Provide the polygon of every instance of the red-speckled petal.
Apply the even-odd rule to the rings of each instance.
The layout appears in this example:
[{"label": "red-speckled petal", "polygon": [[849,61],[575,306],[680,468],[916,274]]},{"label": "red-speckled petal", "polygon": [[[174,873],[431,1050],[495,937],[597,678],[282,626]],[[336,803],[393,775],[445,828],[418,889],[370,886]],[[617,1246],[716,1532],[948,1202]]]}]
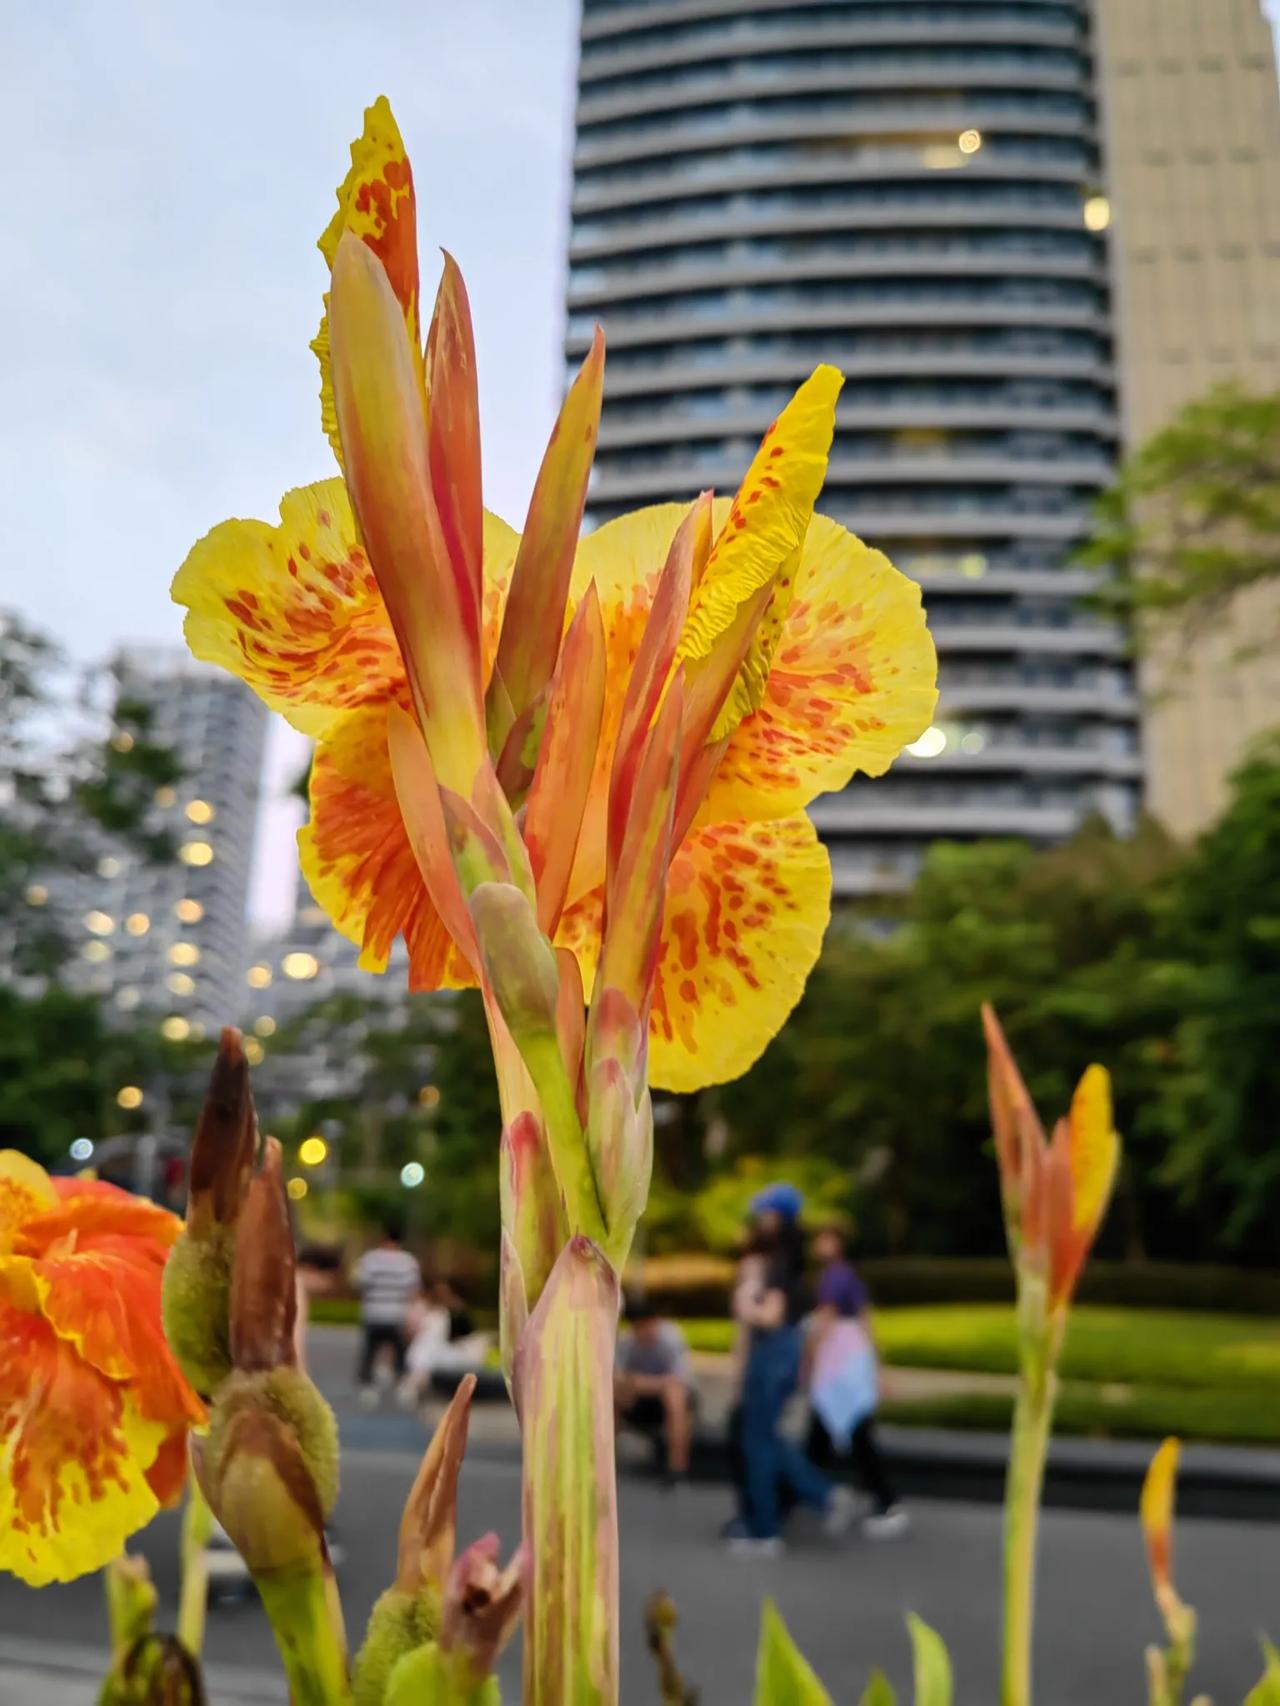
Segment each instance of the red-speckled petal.
[{"label": "red-speckled petal", "polygon": [[[671,866],[649,1031],[651,1081],[655,1087],[686,1091],[735,1078],[755,1061],[792,1012],[817,957],[830,911],[830,863],[807,817],[799,815],[758,823],[731,822],[694,828]],[[576,954],[588,988],[594,979],[601,897],[597,890],[565,913],[556,941]]]}]

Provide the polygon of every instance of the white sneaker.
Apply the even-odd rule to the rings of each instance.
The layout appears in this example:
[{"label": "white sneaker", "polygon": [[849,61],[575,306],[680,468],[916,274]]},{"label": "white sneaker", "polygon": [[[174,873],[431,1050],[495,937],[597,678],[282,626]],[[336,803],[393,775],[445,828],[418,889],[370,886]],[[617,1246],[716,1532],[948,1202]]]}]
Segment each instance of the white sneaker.
[{"label": "white sneaker", "polygon": [[740,1536],[730,1539],[726,1544],[730,1556],[743,1560],[766,1560],[780,1558],[785,1553],[785,1544],[781,1537],[763,1537]]},{"label": "white sneaker", "polygon": [[871,1514],[864,1519],[862,1525],[862,1532],[868,1539],[879,1540],[896,1538],[906,1532],[910,1525],[910,1516],[906,1509],[896,1503],[884,1511]]},{"label": "white sneaker", "polygon": [[823,1517],[823,1531],[829,1538],[839,1538],[848,1532],[857,1516],[858,1503],[850,1488],[838,1484],[833,1489],[831,1502]]}]

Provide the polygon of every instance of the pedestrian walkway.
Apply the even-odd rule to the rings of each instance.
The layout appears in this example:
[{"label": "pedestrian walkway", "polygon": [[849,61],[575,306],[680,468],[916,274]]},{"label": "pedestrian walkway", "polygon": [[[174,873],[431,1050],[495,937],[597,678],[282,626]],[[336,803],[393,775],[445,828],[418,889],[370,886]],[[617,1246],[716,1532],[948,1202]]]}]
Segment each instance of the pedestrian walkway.
[{"label": "pedestrian walkway", "polygon": [[[6,1633],[0,1646],[0,1702],[5,1706],[96,1706],[106,1661],[105,1650],[83,1643],[34,1639]],[[274,1673],[216,1664],[205,1672],[209,1700],[220,1706],[285,1706],[288,1696],[284,1682]]]}]

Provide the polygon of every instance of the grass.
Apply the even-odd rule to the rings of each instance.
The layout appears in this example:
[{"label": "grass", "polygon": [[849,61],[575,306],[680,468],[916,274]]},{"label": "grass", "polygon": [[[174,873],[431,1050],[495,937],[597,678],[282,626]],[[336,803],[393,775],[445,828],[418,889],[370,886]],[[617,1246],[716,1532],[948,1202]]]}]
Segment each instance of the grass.
[{"label": "grass", "polygon": [[[1058,1429],[1065,1433],[1147,1438],[1173,1432],[1189,1439],[1280,1444],[1280,1328],[1261,1318],[1081,1305],[1073,1311],[1063,1357]],[[885,1358],[894,1366],[1011,1375],[1018,1369],[1013,1310],[1000,1304],[890,1308],[877,1312],[877,1331]],[[1006,1429],[1012,1400],[998,1393],[960,1393],[885,1401],[884,1419],[921,1425]],[[692,1349],[710,1353],[730,1349],[733,1324],[720,1319],[684,1322]]]}]

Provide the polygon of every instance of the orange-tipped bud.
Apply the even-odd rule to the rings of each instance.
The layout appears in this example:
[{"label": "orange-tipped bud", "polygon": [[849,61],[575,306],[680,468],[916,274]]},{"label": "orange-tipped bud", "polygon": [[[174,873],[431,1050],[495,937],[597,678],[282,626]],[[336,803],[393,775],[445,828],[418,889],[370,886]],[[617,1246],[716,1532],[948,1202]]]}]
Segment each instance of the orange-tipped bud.
[{"label": "orange-tipped bud", "polygon": [[405,1504],[397,1548],[396,1588],[403,1593],[416,1594],[429,1585],[442,1591],[454,1552],[458,1482],[466,1447],[472,1399],[476,1384],[475,1375],[465,1374],[434,1433]]},{"label": "orange-tipped bud", "polygon": [[604,339],[598,327],[590,350],[562,405],[538,474],[512,572],[489,701],[489,727],[492,750],[501,751],[511,726],[541,699],[551,679],[560,650],[568,594],[598,430],[603,387]]},{"label": "orange-tipped bud", "polygon": [[471,588],[477,611],[482,597],[483,518],[480,429],[475,345],[468,299],[462,274],[447,251],[426,347],[426,381],[429,404],[429,450],[431,482],[444,536],[459,582]]},{"label": "orange-tipped bud", "polygon": [[377,577],[405,664],[417,714],[441,785],[469,798],[482,765],[487,764],[480,683],[480,626],[478,592],[467,568],[459,569],[449,548],[432,487],[430,438],[417,369],[402,310],[378,256],[350,232],[341,236],[334,256],[329,318],[334,393],[347,485],[371,566]]}]

